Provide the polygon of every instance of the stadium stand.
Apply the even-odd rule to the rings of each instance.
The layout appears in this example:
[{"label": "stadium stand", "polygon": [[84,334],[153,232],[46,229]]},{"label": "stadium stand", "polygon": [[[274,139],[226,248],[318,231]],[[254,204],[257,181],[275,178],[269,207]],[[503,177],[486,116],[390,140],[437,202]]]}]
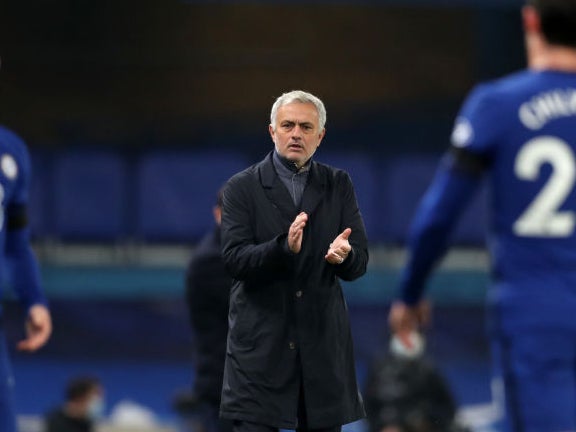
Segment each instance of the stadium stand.
[{"label": "stadium stand", "polygon": [[[377,176],[380,186],[380,192],[377,198],[376,213],[379,217],[379,222],[376,233],[377,242],[402,246],[406,243],[409,229],[412,218],[420,199],[426,191],[435,173],[440,156],[427,154],[413,154],[399,156],[383,161],[379,161],[377,165]],[[485,230],[485,219],[487,215],[487,195],[486,188],[482,188],[473,199],[455,230],[453,234],[453,242],[458,245],[480,247],[484,245]]]},{"label": "stadium stand", "polygon": [[216,192],[230,176],[247,167],[248,163],[242,154],[231,152],[205,152],[201,153],[183,152],[151,152],[142,155],[138,163],[137,174],[137,198],[135,219],[136,235],[139,240],[163,242],[192,242],[198,240],[213,224],[211,209],[215,202]]},{"label": "stadium stand", "polygon": [[51,155],[45,152],[38,151],[31,154],[32,176],[30,191],[29,212],[29,220],[32,234],[34,238],[39,239],[47,238],[51,235],[50,231],[50,227],[52,223],[51,218],[52,215],[47,210],[49,206],[48,200],[51,199],[49,195],[53,189],[51,184],[52,180],[51,173],[52,175],[51,166],[52,160]]},{"label": "stadium stand", "polygon": [[[53,197],[53,203],[45,203],[44,214],[48,214],[53,210],[53,226],[46,231],[54,233],[59,239],[66,241],[116,241],[125,237],[127,232],[127,176],[126,163],[120,155],[114,152],[78,151],[76,152],[55,153],[52,168],[53,181],[39,186],[37,181],[35,187],[49,186],[53,189],[36,198]],[[48,164],[44,169],[49,170]]]},{"label": "stadium stand", "polygon": [[319,150],[315,159],[332,166],[346,170],[349,174],[355,186],[359,206],[363,216],[369,241],[377,231],[377,224],[378,216],[376,213],[376,202],[379,185],[379,181],[375,174],[372,162],[369,156],[365,153],[343,152],[327,152]]},{"label": "stadium stand", "polygon": [[[190,244],[195,242],[212,224],[211,208],[214,202],[214,194],[230,176],[250,165],[249,158],[243,153],[231,151],[161,151],[157,150],[130,157],[119,153],[87,151],[40,153],[31,155],[35,172],[31,193],[30,214],[33,237],[38,241],[53,238],[63,242],[120,242],[126,240],[149,244],[164,243]],[[402,247],[406,242],[410,221],[418,203],[434,174],[439,156],[432,154],[409,154],[386,159],[378,159],[361,152],[335,151],[319,151],[316,160],[347,170],[356,187],[358,201],[365,223],[371,246],[388,245]],[[471,247],[483,247],[485,239],[485,219],[487,215],[487,188],[483,188],[473,200],[453,234],[453,240],[456,245]]]}]

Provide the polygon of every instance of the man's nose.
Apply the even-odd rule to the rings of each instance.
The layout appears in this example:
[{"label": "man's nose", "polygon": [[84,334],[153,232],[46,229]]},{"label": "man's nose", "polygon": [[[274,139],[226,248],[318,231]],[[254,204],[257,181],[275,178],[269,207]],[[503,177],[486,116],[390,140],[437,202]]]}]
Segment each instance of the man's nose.
[{"label": "man's nose", "polygon": [[293,127],[292,132],[292,136],[295,137],[299,138],[300,137],[302,133],[302,129],[301,129],[300,125],[297,124]]}]

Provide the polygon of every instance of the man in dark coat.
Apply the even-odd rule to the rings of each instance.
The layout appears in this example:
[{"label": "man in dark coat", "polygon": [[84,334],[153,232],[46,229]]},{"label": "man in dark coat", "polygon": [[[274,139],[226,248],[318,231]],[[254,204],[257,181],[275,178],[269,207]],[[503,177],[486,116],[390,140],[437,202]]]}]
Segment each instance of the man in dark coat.
[{"label": "man in dark coat", "polygon": [[326,112],[323,103],[316,97],[301,90],[280,95],[272,108],[269,132],[276,147],[264,160],[235,175],[226,183],[223,194],[222,247],[224,262],[233,279],[230,301],[228,342],[220,416],[234,420],[235,432],[270,432],[279,428],[333,432],[340,431],[342,425],[363,418],[364,410],[356,380],[352,341],[347,310],[339,280],[353,280],[365,274],[368,258],[366,233],[350,177],[346,172],[310,160],[325,134]]},{"label": "man in dark coat", "polygon": [[221,255],[220,234],[222,195],[219,191],[213,211],[215,227],[204,236],[192,255],[186,274],[186,297],[196,349],[196,359],[195,363],[196,377],[192,393],[180,395],[175,404],[178,411],[185,417],[190,419],[187,429],[195,430],[199,421],[204,432],[231,432],[232,422],[218,417],[222,387],[228,325],[229,296],[232,279],[226,271]]}]

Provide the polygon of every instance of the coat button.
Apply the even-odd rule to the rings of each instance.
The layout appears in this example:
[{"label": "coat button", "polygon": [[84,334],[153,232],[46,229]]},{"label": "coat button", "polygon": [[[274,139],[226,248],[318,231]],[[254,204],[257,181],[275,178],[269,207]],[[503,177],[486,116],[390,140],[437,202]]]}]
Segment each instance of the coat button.
[{"label": "coat button", "polygon": [[293,342],[289,342],[289,348],[292,350],[296,349],[295,348],[295,343]]},{"label": "coat button", "polygon": [[300,298],[302,296],[302,292],[303,291],[299,290],[295,292],[296,296],[296,297]]}]

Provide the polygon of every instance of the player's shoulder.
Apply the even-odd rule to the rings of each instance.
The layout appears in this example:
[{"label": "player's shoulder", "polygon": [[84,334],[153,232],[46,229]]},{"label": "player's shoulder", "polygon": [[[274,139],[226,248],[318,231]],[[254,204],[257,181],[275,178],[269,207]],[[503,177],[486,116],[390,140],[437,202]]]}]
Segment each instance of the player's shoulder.
[{"label": "player's shoulder", "polygon": [[471,92],[470,97],[479,100],[497,100],[502,103],[508,100],[514,101],[519,98],[522,98],[525,93],[533,91],[536,81],[536,76],[531,70],[521,70],[496,79],[482,82],[476,85]]},{"label": "player's shoulder", "polygon": [[493,135],[498,130],[499,126],[504,126],[516,117],[519,106],[529,93],[528,89],[532,88],[533,74],[527,70],[523,70],[493,80],[480,82],[469,92],[460,111],[455,131],[464,133],[466,140],[470,137],[469,130],[469,123],[475,124],[490,123]]},{"label": "player's shoulder", "polygon": [[0,147],[3,152],[7,152],[19,154],[26,151],[26,145],[23,139],[15,132],[4,125],[0,125]]},{"label": "player's shoulder", "polygon": [[0,125],[0,172],[7,178],[13,180],[19,177],[27,177],[30,170],[30,160],[26,143],[17,133],[5,126]]}]

